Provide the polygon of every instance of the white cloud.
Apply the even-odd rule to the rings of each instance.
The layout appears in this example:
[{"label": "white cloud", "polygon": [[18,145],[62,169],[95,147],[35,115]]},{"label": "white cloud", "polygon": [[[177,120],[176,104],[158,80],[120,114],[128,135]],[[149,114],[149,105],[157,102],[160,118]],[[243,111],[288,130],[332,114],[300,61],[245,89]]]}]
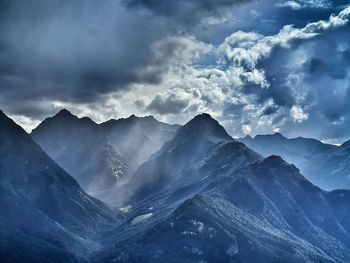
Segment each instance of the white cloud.
[{"label": "white cloud", "polygon": [[243,125],[242,126],[242,131],[245,132],[243,133],[247,135],[251,133],[252,131],[252,129],[250,125],[246,124],[245,124]]},{"label": "white cloud", "polygon": [[[295,89],[296,104],[279,108],[271,98],[263,102],[257,102],[257,95],[253,92],[248,92],[255,87],[265,91],[269,89],[271,84],[267,79],[265,70],[261,67],[261,62],[268,59],[277,47],[288,49],[294,42],[311,39],[325,32],[345,25],[349,22],[350,8],[346,8],[336,16],[332,16],[327,20],[310,23],[302,28],[296,28],[290,25],[284,26],[277,34],[265,36],[256,32],[236,32],[227,37],[221,44],[214,46],[204,43],[189,35],[168,37],[152,45],[154,61],[144,68],[139,74],[145,74],[151,71],[157,71],[161,67],[165,67],[160,83],[154,84],[136,84],[130,87],[130,92],[116,93],[104,96],[102,102],[74,105],[76,115],[87,115],[98,121],[102,121],[114,117],[125,117],[133,113],[140,115],[152,113],[158,118],[163,121],[183,123],[198,113],[207,112],[220,120],[235,135],[263,133],[279,130],[286,121],[300,123],[308,120],[309,116],[303,104],[306,96],[301,90]],[[202,66],[197,63],[207,56],[215,57],[216,62],[211,65]],[[301,83],[298,75],[290,75],[285,83]],[[224,112],[233,107],[235,112],[230,113]]]},{"label": "white cloud", "polygon": [[[273,124],[273,116],[263,116],[262,112],[269,107],[273,107],[275,103],[271,100],[264,105],[257,105],[255,99],[254,94],[248,95],[241,92],[252,84],[261,87],[262,89],[269,88],[270,84],[266,78],[264,69],[259,67],[259,63],[263,60],[268,59],[273,51],[277,47],[290,48],[295,41],[312,39],[322,33],[345,25],[349,22],[350,8],[346,8],[336,16],[332,15],[329,19],[307,24],[304,28],[295,28],[290,25],[284,26],[277,34],[269,36],[264,36],[255,32],[245,32],[239,31],[232,34],[223,41],[215,50],[211,49],[211,53],[216,51],[218,58],[218,63],[211,68],[201,68],[191,65],[182,68],[178,68],[170,74],[173,84],[167,91],[160,95],[166,97],[173,93],[185,92],[192,95],[191,101],[192,105],[197,105],[191,109],[213,111],[220,116],[224,107],[229,104],[238,105],[247,105],[244,109],[245,113],[254,125],[250,125],[256,129],[265,126],[260,120],[271,125],[269,129],[280,129]],[[285,114],[284,110],[276,111],[275,115],[282,114],[289,115],[294,122],[302,122],[307,120],[309,115],[303,109],[301,105],[293,105]],[[306,96],[299,90],[295,90],[296,101],[302,104]],[[297,75],[293,79],[291,75],[288,82],[297,81]],[[240,115],[241,123],[244,123],[244,119]]]},{"label": "white cloud", "polygon": [[330,1],[326,0],[290,0],[288,1],[284,1],[277,4],[278,7],[288,7],[292,9],[297,10],[303,8],[326,8],[331,6],[331,5]]},{"label": "white cloud", "polygon": [[39,125],[40,121],[36,120],[33,119],[25,116],[19,115],[9,115],[10,119],[11,118],[25,130],[25,131],[29,133],[38,125]]},{"label": "white cloud", "polygon": [[309,115],[309,114],[304,111],[300,106],[295,105],[290,109],[290,113],[292,118],[294,122],[296,122],[300,123],[308,119]]}]

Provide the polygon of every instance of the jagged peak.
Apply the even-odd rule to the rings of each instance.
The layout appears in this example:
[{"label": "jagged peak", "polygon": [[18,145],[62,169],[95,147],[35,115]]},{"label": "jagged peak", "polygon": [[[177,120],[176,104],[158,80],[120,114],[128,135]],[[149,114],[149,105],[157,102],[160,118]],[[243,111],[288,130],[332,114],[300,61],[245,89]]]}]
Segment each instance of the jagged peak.
[{"label": "jagged peak", "polygon": [[134,114],[131,115],[127,118],[125,119],[138,120],[154,121],[158,121],[157,122],[159,121],[157,120],[151,115],[143,116],[144,117],[138,116],[137,116]]},{"label": "jagged peak", "polygon": [[110,119],[100,124],[102,125],[106,125],[106,126],[123,123],[155,123],[159,124],[172,125],[160,121],[155,118],[155,117],[151,115],[143,116],[143,117],[133,114],[126,118]]},{"label": "jagged peak", "polygon": [[219,138],[225,140],[232,140],[232,138],[226,131],[223,126],[220,125],[219,122],[206,113],[203,113],[196,116],[179,129],[175,137],[184,137],[193,135],[197,136],[201,134],[207,136]]},{"label": "jagged peak", "polygon": [[71,118],[72,117],[77,118],[77,116],[72,114],[70,111],[64,108],[62,109],[55,115],[53,116],[56,117],[62,117],[67,118],[67,117]]},{"label": "jagged peak", "polygon": [[93,121],[90,117],[83,117],[79,118],[79,117],[71,113],[71,112],[64,108],[65,109],[61,109],[57,114],[52,117],[48,118],[47,120],[51,119],[52,120],[60,119],[61,120],[74,120],[72,121],[78,120],[85,123],[95,125],[97,125],[97,123]]},{"label": "jagged peak", "polygon": [[49,117],[43,120],[36,128],[32,130],[32,135],[35,135],[40,131],[49,127],[56,127],[57,125],[61,126],[66,127],[65,125],[74,125],[78,127],[82,125],[85,127],[87,126],[89,127],[93,127],[97,126],[97,122],[96,124],[92,119],[88,117],[84,117],[80,118],[72,113],[66,109],[61,109],[57,114],[51,117]]},{"label": "jagged peak", "polygon": [[10,135],[12,139],[13,138],[18,138],[18,136],[22,138],[28,139],[29,136],[25,130],[13,120],[9,117],[2,111],[0,109],[0,134],[1,136],[5,136]]}]

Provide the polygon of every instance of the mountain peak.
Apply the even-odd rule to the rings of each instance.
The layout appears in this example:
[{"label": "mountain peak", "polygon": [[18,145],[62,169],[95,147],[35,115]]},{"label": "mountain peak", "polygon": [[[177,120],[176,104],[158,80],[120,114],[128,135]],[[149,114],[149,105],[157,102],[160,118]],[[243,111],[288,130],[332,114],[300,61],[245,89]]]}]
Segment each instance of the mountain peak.
[{"label": "mountain peak", "polygon": [[283,137],[284,139],[284,136],[279,132],[277,132],[273,134],[273,136],[278,137]]},{"label": "mountain peak", "polygon": [[239,138],[237,139],[243,142],[250,142],[254,140],[252,136],[248,134],[247,136],[246,134],[246,136],[242,138]]},{"label": "mountain peak", "polygon": [[202,113],[197,115],[191,120],[197,120],[197,121],[201,120],[202,121],[211,120],[216,121],[210,114],[206,113]]},{"label": "mountain peak", "polygon": [[26,132],[10,118],[2,111],[0,109],[0,135],[9,134],[9,133],[16,134],[26,134]]},{"label": "mountain peak", "polygon": [[52,133],[56,134],[60,131],[64,132],[64,130],[74,130],[81,133],[84,130],[89,131],[92,129],[96,129],[97,125],[94,121],[87,117],[79,118],[66,109],[61,109],[55,116],[49,117],[44,120],[33,130],[31,134],[35,137],[42,132],[50,130]]},{"label": "mountain peak", "polygon": [[270,155],[269,157],[265,158],[262,162],[262,167],[271,168],[287,169],[288,171],[292,171],[299,172],[298,167],[297,169],[294,165],[287,162],[280,156],[276,155]]},{"label": "mountain peak", "polygon": [[191,136],[202,136],[212,141],[232,140],[232,138],[226,131],[223,126],[222,126],[213,118],[207,113],[203,113],[196,116],[179,129],[175,137],[180,138],[187,138]]},{"label": "mountain peak", "polygon": [[265,139],[269,140],[273,139],[278,140],[282,140],[287,139],[284,135],[278,132],[271,134],[263,134],[261,135],[259,134],[254,137],[254,139],[263,140],[267,140]]},{"label": "mountain peak", "polygon": [[60,110],[54,117],[69,118],[73,118],[71,117],[77,118],[77,116],[73,115],[71,112],[64,108]]},{"label": "mountain peak", "polygon": [[142,116],[144,117],[137,116],[134,114],[131,115],[127,118],[125,119],[134,120],[138,120],[153,121],[157,121],[152,115]]}]

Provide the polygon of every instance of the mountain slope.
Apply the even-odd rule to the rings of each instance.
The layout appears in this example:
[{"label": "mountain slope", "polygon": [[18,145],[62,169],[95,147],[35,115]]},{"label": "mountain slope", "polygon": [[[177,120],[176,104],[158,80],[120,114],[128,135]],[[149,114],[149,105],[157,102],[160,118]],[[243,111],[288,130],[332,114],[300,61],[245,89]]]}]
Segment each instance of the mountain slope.
[{"label": "mountain slope", "polygon": [[341,145],[336,147],[331,151],[326,152],[318,154],[312,157],[308,162],[306,166],[303,171],[307,176],[317,184],[327,190],[342,189],[350,189],[350,145],[349,141]]},{"label": "mountain slope", "polygon": [[121,119],[113,119],[100,124],[101,128],[109,138],[112,144],[120,151],[122,155],[126,157],[135,169],[143,162],[147,160],[152,154],[159,150],[164,143],[172,138],[179,127],[179,125],[171,125],[157,121],[153,116],[137,117],[132,114],[129,118]]},{"label": "mountain slope", "polygon": [[138,223],[141,232],[121,242],[115,247],[110,246],[95,256],[95,261],[111,262],[115,260],[119,262],[276,262],[349,262],[350,258],[350,230],[347,216],[350,211],[348,201],[350,197],[350,191],[325,192],[313,185],[304,178],[294,166],[284,162],[280,157],[272,156],[262,161],[257,162],[228,176],[218,178],[196,195],[183,202],[178,208],[154,224],[148,224],[152,217],[157,217],[157,210],[150,218]]},{"label": "mountain slope", "polygon": [[79,118],[73,115],[68,110],[61,110],[58,114],[43,121],[31,134],[35,141],[44,149],[46,153],[58,163],[63,168],[75,178],[85,191],[92,194],[98,191],[107,189],[114,186],[119,182],[126,178],[129,171],[129,166],[126,160],[110,142],[98,125],[89,118]]},{"label": "mountain slope", "polygon": [[[66,257],[68,261],[76,261],[75,257],[82,258],[86,257],[86,251],[95,249],[97,239],[100,233],[112,226],[115,216],[109,208],[99,201],[86,194],[80,187],[77,182],[51,159],[43,151],[31,138],[26,132],[0,111],[0,206],[1,210],[0,221],[2,226],[0,232],[1,245],[0,252],[1,258],[10,261],[16,261],[16,257],[26,257],[26,262],[37,262],[41,258],[47,258],[48,262],[56,262]],[[15,251],[22,251],[19,256]]]},{"label": "mountain slope", "polygon": [[147,159],[162,146],[163,143],[171,138],[179,126],[177,125],[170,125],[159,122],[150,116],[142,118],[137,117],[133,115],[125,119],[111,120],[102,124],[98,124],[87,118],[79,118],[63,108],[59,113],[52,117],[46,119],[30,134],[33,138],[44,150],[54,160],[77,180],[84,190],[93,195],[98,197],[107,202],[114,200],[119,191],[119,185],[124,183],[129,179],[129,175],[139,166],[141,162]]},{"label": "mountain slope", "polygon": [[140,166],[131,179],[127,186],[132,189],[129,192],[134,193],[137,188],[134,199],[139,199],[141,196],[168,188],[172,191],[178,191],[182,188],[187,187],[200,181],[205,180],[211,176],[222,175],[260,159],[260,156],[246,147],[242,144],[235,141],[230,137],[222,126],[208,114],[201,114],[194,118],[178,130],[173,139],[164,144],[162,148],[156,153],[146,162]]}]

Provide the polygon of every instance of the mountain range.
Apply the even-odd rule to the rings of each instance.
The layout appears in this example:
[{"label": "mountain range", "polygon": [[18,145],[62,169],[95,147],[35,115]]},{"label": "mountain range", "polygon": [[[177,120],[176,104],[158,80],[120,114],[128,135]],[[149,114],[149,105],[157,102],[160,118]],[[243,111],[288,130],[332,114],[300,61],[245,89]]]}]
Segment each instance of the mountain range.
[{"label": "mountain range", "polygon": [[136,195],[131,197],[122,209],[124,221],[107,235],[105,248],[94,257],[94,261],[119,262],[345,262],[349,261],[349,224],[346,219],[350,211],[346,200],[350,198],[350,191],[326,192],[315,186],[304,178],[295,166],[287,163],[277,156],[263,157],[230,137],[221,125],[207,114],[203,114],[196,117],[178,130],[173,139],[165,144],[154,156],[137,170],[129,184],[137,189],[130,191]]},{"label": "mountain range", "polygon": [[246,145],[266,157],[270,155],[278,155],[287,161],[294,164],[300,169],[302,174],[312,182],[317,185],[326,190],[345,189],[350,189],[350,157],[350,142],[348,141],[339,146],[323,143],[315,139],[298,137],[290,139],[285,137],[279,133],[268,135],[258,135],[253,138],[248,136],[238,140]]},{"label": "mountain range", "polygon": [[108,201],[107,193],[112,194],[119,191],[117,187],[129,179],[129,174],[138,166],[141,161],[146,159],[160,148],[160,146],[174,134],[179,125],[170,125],[156,121],[152,116],[141,118],[133,115],[128,119],[110,120],[99,125],[88,118],[79,118],[71,113],[67,110],[63,108],[59,113],[52,117],[46,119],[37,127],[32,131],[31,136],[45,151],[48,155],[77,180],[84,190],[93,195]]},{"label": "mountain range", "polygon": [[[67,262],[350,262],[350,256],[350,190],[325,191],[311,183],[294,164],[290,164],[277,155],[265,156],[266,152],[258,153],[230,136],[220,124],[208,114],[198,115],[181,127],[160,123],[152,117],[139,118],[134,117],[97,124],[87,118],[78,118],[65,110],[46,120],[29,135],[2,112],[0,114],[0,211],[0,257],[3,262]],[[300,161],[313,154],[318,155],[346,149],[346,144],[339,147],[307,140],[288,151],[295,153],[300,149]],[[104,188],[118,201],[112,209],[88,194],[82,189],[97,189],[102,192]],[[110,172],[119,165],[126,169],[122,176]],[[108,190],[108,184],[118,184],[118,192]],[[270,142],[271,150],[282,144]],[[130,147],[122,146],[127,141]],[[124,183],[117,183],[125,177]]]}]

